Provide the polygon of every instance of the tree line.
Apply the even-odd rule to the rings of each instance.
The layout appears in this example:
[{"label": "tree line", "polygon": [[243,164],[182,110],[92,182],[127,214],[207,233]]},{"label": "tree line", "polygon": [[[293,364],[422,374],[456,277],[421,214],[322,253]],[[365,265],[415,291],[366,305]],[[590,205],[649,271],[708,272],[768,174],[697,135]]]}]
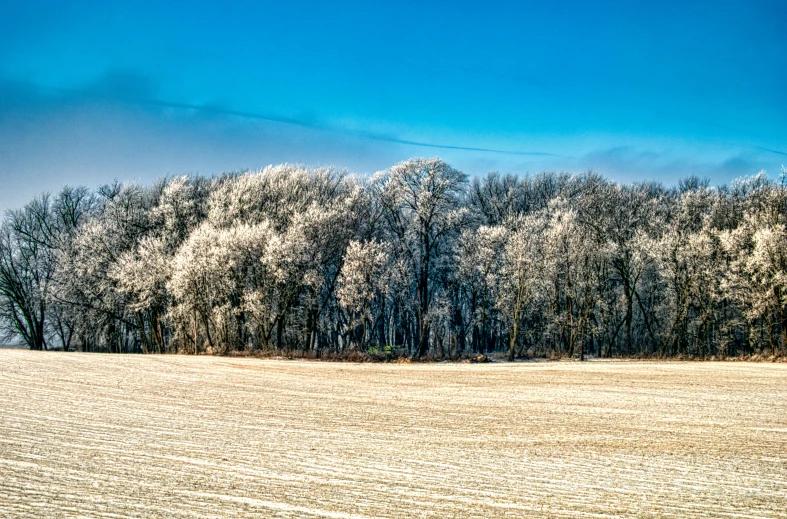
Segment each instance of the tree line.
[{"label": "tree line", "polygon": [[218,177],[182,176],[163,179],[150,186],[114,183],[95,190],[67,187],[55,196],[43,194],[20,209],[7,212],[0,228],[0,326],[7,339],[18,338],[34,350],[57,348],[120,353],[229,353],[235,351],[287,351],[316,356],[370,355],[450,358],[495,353],[511,358],[535,356],[728,356],[787,353],[787,170],[777,182],[762,173],[719,188],[692,176],[669,188],[653,181],[621,185],[594,173],[576,175],[549,173],[521,177],[494,173],[471,179],[439,159],[412,159],[367,178],[333,168],[308,168],[285,164],[254,172],[228,173]]}]

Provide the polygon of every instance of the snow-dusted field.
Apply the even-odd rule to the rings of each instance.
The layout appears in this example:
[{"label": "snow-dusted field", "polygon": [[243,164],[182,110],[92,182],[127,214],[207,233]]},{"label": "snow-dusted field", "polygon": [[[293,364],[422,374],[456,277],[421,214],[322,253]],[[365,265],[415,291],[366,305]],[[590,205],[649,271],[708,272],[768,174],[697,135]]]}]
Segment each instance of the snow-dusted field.
[{"label": "snow-dusted field", "polygon": [[607,362],[586,363],[367,365],[182,356],[121,356],[0,350],[0,517],[316,517],[339,518],[394,517],[787,517],[787,364]]}]

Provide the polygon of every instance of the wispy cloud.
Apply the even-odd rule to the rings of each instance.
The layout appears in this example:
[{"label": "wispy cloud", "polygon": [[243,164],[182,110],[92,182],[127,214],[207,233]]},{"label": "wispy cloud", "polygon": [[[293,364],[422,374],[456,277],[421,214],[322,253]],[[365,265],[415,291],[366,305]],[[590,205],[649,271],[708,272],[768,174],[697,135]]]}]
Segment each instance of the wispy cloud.
[{"label": "wispy cloud", "polygon": [[43,190],[56,191],[65,184],[81,184],[94,187],[116,179],[149,182],[167,174],[198,173],[211,175],[235,169],[255,168],[286,161],[313,164],[334,164],[361,172],[372,172],[399,161],[408,155],[402,146],[316,129],[304,121],[294,124],[287,120],[240,117],[224,114],[225,110],[179,104],[151,102],[145,95],[156,88],[141,81],[120,91],[105,84],[78,90],[41,89],[18,83],[0,82],[0,206],[0,210],[18,206]]},{"label": "wispy cloud", "polygon": [[262,113],[233,109],[218,105],[190,103],[159,99],[155,95],[156,89],[154,83],[145,76],[124,71],[111,71],[94,82],[80,89],[72,89],[45,87],[30,84],[18,85],[32,91],[47,91],[70,97],[100,99],[106,101],[180,110],[195,111],[209,115],[219,115],[289,125],[325,132],[402,145],[424,148],[522,156],[567,157],[563,155],[539,150],[506,149],[470,146],[444,142],[432,142],[406,138],[390,134],[344,127],[326,123],[315,119],[305,119],[270,113]]},{"label": "wispy cloud", "polygon": [[588,167],[621,181],[633,178],[647,178],[672,184],[689,175],[711,178],[715,184],[722,184],[738,177],[750,175],[767,168],[770,164],[759,154],[745,151],[743,147],[732,150],[718,158],[703,158],[699,149],[669,150],[660,150],[641,148],[634,146],[618,146],[596,150],[587,154],[579,160]]},{"label": "wispy cloud", "polygon": [[785,156],[787,156],[787,152],[777,150],[769,148],[758,146],[752,146],[752,148],[768,152],[774,154]]},{"label": "wispy cloud", "polygon": [[342,134],[350,136],[397,144],[426,148],[468,151],[509,155],[532,156],[549,156],[560,157],[564,155],[540,151],[515,150],[466,146],[443,143],[428,142],[406,139],[375,132],[357,130],[283,116],[234,110],[216,106],[181,103],[153,100],[146,100],[140,99],[139,103],[154,106],[187,110],[195,110],[210,114],[217,114],[264,121],[292,125],[327,132]]},{"label": "wispy cloud", "polygon": [[83,184],[94,187],[113,179],[149,181],[164,175],[198,172],[209,175],[235,169],[255,168],[284,161],[311,164],[333,164],[362,173],[371,173],[412,156],[437,152],[447,161],[471,175],[496,170],[520,174],[553,171],[583,172],[590,168],[622,182],[646,178],[671,183],[688,174],[708,176],[717,184],[764,169],[776,172],[785,153],[773,148],[743,145],[697,150],[683,144],[668,148],[631,135],[622,140],[631,145],[617,146],[615,137],[594,138],[557,136],[532,141],[532,148],[467,146],[460,142],[421,139],[323,120],[318,116],[296,116],[240,110],[218,104],[172,101],[161,97],[159,85],[142,74],[113,71],[84,86],[67,89],[0,80],[0,176],[4,189],[0,191],[0,209],[18,206],[42,190],[56,191],[64,184]]}]

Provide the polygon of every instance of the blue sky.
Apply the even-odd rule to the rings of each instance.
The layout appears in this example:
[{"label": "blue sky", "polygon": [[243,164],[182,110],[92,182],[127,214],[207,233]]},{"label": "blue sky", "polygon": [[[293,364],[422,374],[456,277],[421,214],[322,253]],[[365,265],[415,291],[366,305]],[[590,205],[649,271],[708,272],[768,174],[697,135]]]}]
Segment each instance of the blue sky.
[{"label": "blue sky", "polygon": [[787,159],[787,8],[786,2],[456,2],[172,2],[33,2],[3,3],[0,23],[0,209],[18,206],[42,190],[56,190],[64,184],[96,186],[114,179],[149,182],[160,176],[196,172],[209,175],[286,161],[317,165],[332,164],[362,173],[372,173],[412,156],[439,156],[471,175],[494,170],[524,174],[547,170],[580,172],[592,169],[621,182],[656,179],[669,183],[693,173],[720,183],[764,169],[776,176]]}]

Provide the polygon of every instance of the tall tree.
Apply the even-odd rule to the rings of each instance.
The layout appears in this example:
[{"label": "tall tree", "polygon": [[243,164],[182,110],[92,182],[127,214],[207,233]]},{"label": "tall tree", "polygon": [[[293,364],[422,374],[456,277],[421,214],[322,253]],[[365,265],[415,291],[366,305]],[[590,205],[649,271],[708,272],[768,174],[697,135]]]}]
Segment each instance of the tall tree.
[{"label": "tall tree", "polygon": [[53,275],[56,264],[52,242],[56,224],[49,194],[44,194],[26,205],[23,209],[8,212],[0,230],[0,312],[0,325],[6,339],[18,337],[33,350],[41,350],[46,348],[46,325],[45,320]]},{"label": "tall tree", "polygon": [[383,195],[386,222],[399,253],[403,255],[409,263],[416,284],[418,344],[414,355],[421,357],[426,355],[429,347],[430,329],[430,310],[433,297],[432,284],[434,263],[446,244],[468,221],[469,213],[461,204],[467,179],[465,175],[439,159],[412,159],[395,166],[389,170]]}]

